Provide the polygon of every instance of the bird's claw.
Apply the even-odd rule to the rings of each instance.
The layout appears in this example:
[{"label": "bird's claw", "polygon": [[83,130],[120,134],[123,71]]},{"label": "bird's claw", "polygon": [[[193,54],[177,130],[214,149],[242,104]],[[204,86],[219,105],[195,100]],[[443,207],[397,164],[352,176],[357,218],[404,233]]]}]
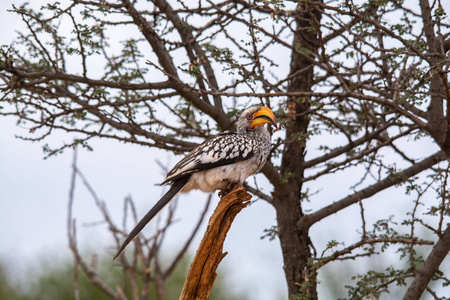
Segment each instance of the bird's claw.
[{"label": "bird's claw", "polygon": [[228,189],[224,189],[224,190],[219,191],[218,195],[221,199],[222,198],[228,194],[230,192],[226,190]]},{"label": "bird's claw", "polygon": [[234,190],[237,185],[237,183],[235,182],[229,182],[226,188],[220,191],[218,194],[219,197],[222,198],[229,194],[232,190]]}]

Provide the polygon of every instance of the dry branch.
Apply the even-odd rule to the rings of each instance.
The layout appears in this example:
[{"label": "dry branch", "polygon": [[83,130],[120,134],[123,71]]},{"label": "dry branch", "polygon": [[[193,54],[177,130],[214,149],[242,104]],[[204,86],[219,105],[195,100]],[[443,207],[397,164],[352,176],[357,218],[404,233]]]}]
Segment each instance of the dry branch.
[{"label": "dry branch", "polygon": [[200,300],[209,298],[216,276],[216,271],[219,264],[223,258],[227,253],[222,252],[225,239],[227,234],[236,215],[244,208],[248,205],[251,195],[246,192],[244,188],[239,188],[222,198],[210,219],[205,233],[190,267],[180,298],[185,300],[192,299]]},{"label": "dry branch", "polygon": [[409,287],[403,299],[406,300],[418,299],[420,298],[435,274],[438,272],[439,267],[448,254],[450,250],[450,223],[442,235],[425,261],[421,268],[416,275],[413,281]]}]

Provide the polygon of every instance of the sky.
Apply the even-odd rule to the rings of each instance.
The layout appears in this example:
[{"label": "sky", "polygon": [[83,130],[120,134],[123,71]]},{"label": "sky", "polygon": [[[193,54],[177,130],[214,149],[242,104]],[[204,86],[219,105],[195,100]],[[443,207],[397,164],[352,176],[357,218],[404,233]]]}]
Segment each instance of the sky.
[{"label": "sky", "polygon": [[[14,118],[0,118],[0,246],[0,262],[6,263],[13,276],[20,278],[31,268],[41,267],[43,262],[61,262],[72,258],[68,248],[67,229],[67,209],[73,153],[70,149],[57,156],[44,160],[43,143],[34,143],[17,139],[16,135],[27,134],[23,128],[18,127]],[[136,203],[138,212],[142,217],[164,191],[158,184],[163,181],[165,175],[158,165],[157,160],[170,167],[180,159],[163,151],[106,140],[97,140],[91,143],[95,151],[78,150],[78,168],[82,171],[97,194],[107,205],[114,219],[120,225],[124,198],[130,195]],[[275,212],[266,201],[256,201],[237,216],[229,233],[224,248],[228,253],[218,269],[227,273],[225,281],[236,290],[249,290],[248,299],[286,299],[286,286],[283,273],[281,252],[278,240],[260,239],[266,229],[276,224]],[[113,257],[115,250],[111,249],[112,241],[104,226],[85,226],[101,220],[92,198],[78,180],[75,195],[74,213],[78,226],[78,239],[81,249],[87,253],[97,252],[101,258]],[[173,227],[163,250],[164,255],[173,256],[180,247],[178,241],[189,233],[203,208],[207,195],[199,192],[179,197],[176,216],[179,220]],[[351,222],[352,216],[360,210],[355,206],[330,217],[327,223],[321,222],[313,227],[311,235],[315,237],[314,242],[321,245],[334,238],[337,231],[355,232],[359,225]],[[0,26],[0,44],[10,44],[15,36],[14,30],[19,31],[25,29],[19,17],[5,11],[14,3],[18,6],[22,1],[2,0],[0,4],[0,21],[13,26]],[[336,178],[322,194],[323,203],[314,203],[319,208],[331,197],[337,199],[348,194],[348,190],[339,189],[344,178]],[[376,203],[368,201],[368,209],[378,207],[382,201],[389,202],[389,198],[397,196],[392,192],[382,194]],[[204,225],[189,251],[193,254],[204,229]],[[46,141],[58,143],[65,136],[58,133]],[[208,214],[210,215],[219,198],[215,195]],[[405,203],[397,202],[388,204],[401,210]],[[428,152],[430,144],[417,151]],[[149,225],[145,232],[151,232],[153,225]],[[335,228],[330,228],[328,224],[340,224]]]}]

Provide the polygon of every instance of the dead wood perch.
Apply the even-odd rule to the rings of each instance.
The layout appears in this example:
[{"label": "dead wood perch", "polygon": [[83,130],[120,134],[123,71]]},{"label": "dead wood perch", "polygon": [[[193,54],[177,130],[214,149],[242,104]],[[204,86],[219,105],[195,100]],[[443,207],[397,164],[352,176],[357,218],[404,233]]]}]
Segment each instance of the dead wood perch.
[{"label": "dead wood perch", "polygon": [[209,298],[213,285],[217,275],[216,272],[218,265],[227,253],[223,253],[223,244],[227,234],[236,215],[245,207],[250,203],[251,195],[246,192],[244,188],[239,188],[224,196],[219,202],[209,221],[206,231],[198,248],[187,275],[180,298],[180,300],[205,300]]}]

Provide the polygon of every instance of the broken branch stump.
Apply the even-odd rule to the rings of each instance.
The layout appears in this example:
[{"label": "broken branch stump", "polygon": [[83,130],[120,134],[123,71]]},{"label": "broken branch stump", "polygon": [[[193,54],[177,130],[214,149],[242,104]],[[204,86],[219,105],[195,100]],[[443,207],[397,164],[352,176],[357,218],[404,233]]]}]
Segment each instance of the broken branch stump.
[{"label": "broken branch stump", "polygon": [[206,231],[198,248],[187,275],[180,298],[180,300],[208,300],[217,275],[216,272],[218,265],[227,253],[223,253],[223,245],[227,234],[236,215],[250,203],[251,195],[246,192],[244,188],[241,187],[224,196],[219,202],[209,221]]}]

